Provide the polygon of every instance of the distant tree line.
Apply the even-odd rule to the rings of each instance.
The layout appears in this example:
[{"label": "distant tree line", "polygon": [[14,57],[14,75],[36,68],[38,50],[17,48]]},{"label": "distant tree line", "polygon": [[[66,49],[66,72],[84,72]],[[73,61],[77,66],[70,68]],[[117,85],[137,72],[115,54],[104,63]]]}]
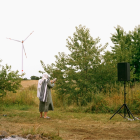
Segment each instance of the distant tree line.
[{"label": "distant tree line", "polygon": [[[140,26],[134,28],[134,31],[129,31],[129,33],[125,32],[122,27],[118,26],[115,29],[116,32],[111,36],[111,40],[114,45],[110,47],[113,49],[110,51],[105,51],[106,47],[107,47],[108,43],[103,46],[99,44],[100,38],[93,39],[88,28],[84,26],[80,25],[75,29],[77,30],[73,33],[73,37],[68,37],[66,46],[69,50],[71,54],[66,54],[63,52],[59,52],[55,57],[56,61],[50,65],[45,65],[43,61],[40,61],[44,71],[50,74],[51,78],[57,77],[57,83],[55,87],[54,87],[57,94],[62,98],[66,96],[70,99],[68,103],[74,102],[78,104],[79,102],[84,105],[91,101],[92,97],[93,97],[93,93],[97,93],[103,90],[106,94],[106,89],[110,91],[112,87],[116,87],[120,83],[117,79],[117,63],[122,62],[126,62],[130,63],[131,82],[140,80]],[[43,73],[43,70],[38,72]],[[105,54],[101,54],[102,51]]]},{"label": "distant tree line", "polygon": [[27,78],[23,78],[23,80],[29,80]]},{"label": "distant tree line", "polygon": [[42,78],[40,75],[40,77],[36,76],[31,76],[31,78],[30,76],[31,80],[38,80]]}]

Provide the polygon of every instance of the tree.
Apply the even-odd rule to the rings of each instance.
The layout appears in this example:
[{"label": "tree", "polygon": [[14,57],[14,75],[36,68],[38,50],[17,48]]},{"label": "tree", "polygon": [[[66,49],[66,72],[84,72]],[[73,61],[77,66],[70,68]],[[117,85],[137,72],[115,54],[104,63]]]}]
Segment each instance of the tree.
[{"label": "tree", "polygon": [[68,56],[63,52],[60,53],[59,51],[58,55],[55,55],[56,60],[54,65],[54,63],[53,63],[50,65],[45,65],[43,61],[42,60],[40,61],[42,66],[44,70],[44,72],[42,71],[38,71],[41,73],[47,72],[50,75],[51,79],[56,78],[57,78],[57,83],[53,89],[55,89],[59,97],[63,100],[64,100],[63,96],[64,98],[64,95],[68,94],[67,95],[72,91],[68,90],[70,86],[69,84],[66,84],[66,81],[68,81],[67,73],[68,71],[67,62],[67,58]]},{"label": "tree", "polygon": [[69,56],[68,63],[68,64],[70,67],[69,69],[72,75],[67,77],[70,77],[69,81],[70,81],[74,80],[75,82],[76,87],[74,91],[73,91],[76,96],[77,100],[78,103],[78,97],[82,98],[82,103],[84,100],[88,101],[92,100],[91,99],[90,95],[87,94],[91,93],[93,88],[94,88],[94,84],[96,80],[94,78],[96,74],[97,73],[94,73],[95,68],[101,63],[100,53],[106,48],[107,44],[103,47],[100,46],[102,45],[97,46],[97,45],[100,41],[100,39],[99,38],[93,39],[90,34],[89,31],[89,29],[84,26],[80,25],[78,26],[80,27],[76,27],[76,31],[73,35],[73,38],[69,37],[67,40],[67,45],[66,45],[71,53]]},{"label": "tree", "polygon": [[131,39],[133,49],[132,62],[132,64],[135,69],[134,73],[136,76],[136,80],[138,80],[139,82],[140,78],[140,25],[134,28],[134,32],[133,30],[131,34],[132,36],[132,41]]},{"label": "tree", "polygon": [[31,76],[31,78],[30,76],[31,80],[35,80],[36,78],[36,76]]},{"label": "tree", "polygon": [[122,27],[118,26],[116,26],[118,27],[114,29],[116,29],[116,33],[112,34],[111,40],[114,45],[112,48],[112,51],[114,55],[114,59],[116,60],[116,63],[121,62],[127,62],[132,63],[132,47],[131,36],[131,32],[130,32],[127,34]]},{"label": "tree", "polygon": [[54,63],[53,62],[50,66],[49,64],[45,65],[43,61],[41,59],[40,62],[42,66],[42,67],[44,70],[45,71],[40,71],[38,72],[42,74],[46,72],[51,76],[52,78],[53,76],[52,77],[54,67]]},{"label": "tree", "polygon": [[123,28],[119,26],[116,26],[118,27],[114,29],[116,29],[116,33],[112,34],[111,41],[113,42],[114,46],[112,47],[113,59],[115,64],[116,62],[116,64],[120,62],[126,62],[130,63],[131,77],[131,81],[134,77],[135,79],[135,75],[134,73],[135,69],[134,65],[135,55],[136,57],[135,53],[135,51],[136,53],[134,44],[132,40],[133,37],[131,32],[129,30],[129,33],[124,32]]},{"label": "tree", "polygon": [[23,78],[23,80],[29,80],[27,78]]},{"label": "tree", "polygon": [[11,66],[5,65],[7,66],[1,66],[2,68],[0,71],[0,97],[1,97],[7,94],[5,93],[8,91],[13,91],[11,92],[16,93],[16,90],[20,88],[18,87],[21,87],[21,82],[22,78],[21,78],[24,74],[23,75],[19,75],[18,72],[20,71],[11,71]]},{"label": "tree", "polygon": [[31,80],[39,80],[39,77],[35,76],[31,76]]},{"label": "tree", "polygon": [[117,80],[117,66],[115,60],[113,58],[113,53],[109,51],[105,52],[104,51],[104,55],[102,55],[102,63],[96,67],[95,72],[94,70],[95,74],[94,77],[96,81],[96,86],[99,91],[104,90],[104,91],[106,90],[110,91],[111,89],[110,87],[114,85],[116,80]]},{"label": "tree", "polygon": [[140,25],[136,26],[133,31],[129,31],[129,33],[124,32],[123,28],[119,26],[117,26],[116,31],[116,33],[112,35],[111,39],[114,44],[113,48],[112,46],[112,51],[114,55],[114,59],[116,60],[116,63],[121,62],[128,62],[130,63],[131,75],[131,80],[136,79],[138,82],[140,78],[140,47]]},{"label": "tree", "polygon": [[[73,37],[68,37],[66,46],[69,50],[71,54],[67,55],[64,53],[59,53],[55,56],[56,58],[55,64],[48,65],[46,66],[42,60],[41,64],[45,72],[49,73],[49,74],[52,78],[57,77],[57,83],[55,87],[56,93],[62,97],[67,96],[72,102],[76,102],[78,104],[84,105],[91,101],[92,93],[95,88],[97,80],[96,77],[96,71],[101,62],[101,57],[100,53],[106,48],[107,44],[103,47],[101,45],[97,46],[97,45],[100,41],[100,39],[99,38],[93,39],[89,33],[89,29],[84,26],[80,25],[78,26],[80,27],[76,27],[76,32],[74,32]],[[40,71],[38,72],[42,73],[44,72]]]}]

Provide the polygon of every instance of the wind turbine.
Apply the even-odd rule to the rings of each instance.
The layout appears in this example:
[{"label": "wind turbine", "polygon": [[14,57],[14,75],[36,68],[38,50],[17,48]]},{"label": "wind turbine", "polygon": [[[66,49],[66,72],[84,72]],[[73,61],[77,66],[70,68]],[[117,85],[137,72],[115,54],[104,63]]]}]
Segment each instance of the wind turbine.
[{"label": "wind turbine", "polygon": [[23,73],[23,49],[26,57],[27,59],[27,57],[23,43],[25,43],[24,42],[34,31],[31,33],[30,34],[26,39],[21,41],[9,38],[6,38],[12,40],[19,42],[21,42],[22,44],[22,75]]}]

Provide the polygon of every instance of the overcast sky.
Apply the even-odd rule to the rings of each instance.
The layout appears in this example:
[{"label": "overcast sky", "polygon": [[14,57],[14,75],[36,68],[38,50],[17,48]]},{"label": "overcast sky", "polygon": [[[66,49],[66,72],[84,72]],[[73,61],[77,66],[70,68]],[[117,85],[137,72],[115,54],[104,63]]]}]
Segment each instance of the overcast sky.
[{"label": "overcast sky", "polygon": [[[59,53],[57,52],[64,52],[68,54],[69,52],[66,46],[66,39],[70,36],[72,37],[75,31],[75,27],[81,25],[85,26],[90,29],[90,33],[93,38],[101,37],[100,44],[105,45],[108,41],[109,45],[106,50],[111,50],[109,47],[113,45],[110,40],[111,34],[115,32],[114,26],[120,25],[126,32],[134,30],[134,28],[140,24],[140,7],[139,9],[140,1],[138,0],[0,0],[0,59],[4,60],[0,63],[3,65],[7,64],[12,66],[12,70],[18,70],[21,75],[22,65],[22,43],[7,39],[5,38],[9,38],[21,41],[25,40],[24,45],[27,56],[27,58],[23,54],[23,71],[27,74],[23,77],[29,78],[33,75],[38,76],[42,76],[38,71],[43,69],[41,66],[40,59],[46,64],[50,64],[55,62],[55,57],[53,57]],[[30,36],[29,35],[33,30],[34,32]],[[29,36],[27,40],[24,39]]]}]

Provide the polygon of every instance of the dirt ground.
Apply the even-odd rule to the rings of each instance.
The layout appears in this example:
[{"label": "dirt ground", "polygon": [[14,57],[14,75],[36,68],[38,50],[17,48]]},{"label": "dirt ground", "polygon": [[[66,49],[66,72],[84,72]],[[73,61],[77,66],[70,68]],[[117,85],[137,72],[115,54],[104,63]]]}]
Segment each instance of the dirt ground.
[{"label": "dirt ground", "polygon": [[[121,140],[139,140],[140,138],[140,121],[130,121],[123,119],[120,115],[116,114],[110,121],[109,118],[114,114],[96,114],[65,112],[60,110],[62,109],[55,109],[54,111],[50,112],[49,113],[50,119],[39,118],[39,115],[38,108],[35,109],[27,111],[23,110],[5,111],[1,111],[0,114],[0,131],[4,131],[8,132],[9,135],[18,134],[23,134],[25,131],[31,133],[53,132],[61,137],[65,140],[91,140],[102,139],[106,140],[110,139]],[[35,84],[37,85],[37,81],[25,81],[27,82],[22,81],[22,85],[25,87],[30,85]],[[5,116],[4,118],[3,114],[7,114],[6,118]]]},{"label": "dirt ground", "polygon": [[[75,117],[69,116],[69,119],[59,118],[59,119],[51,117],[51,119],[47,119],[36,117],[34,120],[26,121],[24,117],[20,118],[17,117],[11,122],[10,118],[6,117],[0,117],[0,130],[8,132],[10,135],[15,134],[22,134],[24,130],[25,131],[29,131],[29,133],[34,130],[42,132],[53,132],[61,137],[65,140],[85,140],[104,139],[120,139],[124,140],[127,139],[136,140],[140,139],[140,122],[136,121],[131,122],[125,121],[127,122],[121,121],[104,121],[96,121],[93,119],[83,119],[85,118],[80,119]],[[17,120],[19,118],[20,122]]]}]

